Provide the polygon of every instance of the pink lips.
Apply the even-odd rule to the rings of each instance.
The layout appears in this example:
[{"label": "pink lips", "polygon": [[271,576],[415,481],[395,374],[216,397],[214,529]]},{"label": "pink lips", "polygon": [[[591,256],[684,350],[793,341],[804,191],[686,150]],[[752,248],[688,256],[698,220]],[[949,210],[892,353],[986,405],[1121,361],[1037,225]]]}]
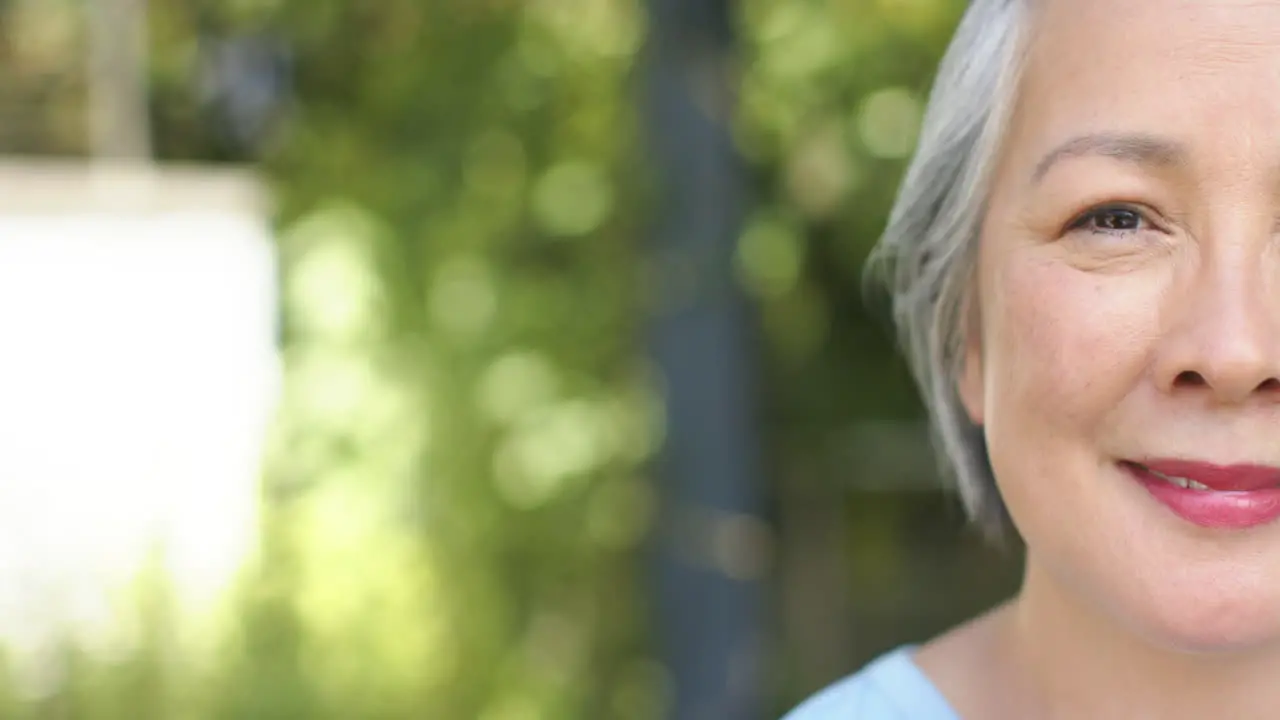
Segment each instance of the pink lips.
[{"label": "pink lips", "polygon": [[[1124,461],[1120,466],[1142,484],[1152,496],[1182,518],[1200,527],[1226,529],[1243,529],[1268,523],[1280,518],[1280,468],[1256,465],[1233,465],[1225,466],[1193,461],[1166,459],[1145,459],[1140,462]],[[1180,487],[1183,480],[1207,487]]]}]

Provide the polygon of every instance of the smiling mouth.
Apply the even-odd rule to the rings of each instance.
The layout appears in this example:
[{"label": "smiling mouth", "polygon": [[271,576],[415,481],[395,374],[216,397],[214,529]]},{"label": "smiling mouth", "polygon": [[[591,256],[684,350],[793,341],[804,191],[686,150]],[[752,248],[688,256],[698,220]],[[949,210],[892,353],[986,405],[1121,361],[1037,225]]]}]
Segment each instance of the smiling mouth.
[{"label": "smiling mouth", "polygon": [[1157,478],[1179,488],[1204,492],[1250,492],[1280,488],[1280,468],[1266,465],[1246,464],[1220,465],[1197,461],[1169,459],[1145,459],[1141,461],[1122,461],[1133,469]]},{"label": "smiling mouth", "polygon": [[1139,461],[1122,460],[1118,465],[1145,488],[1153,498],[1186,521],[1202,527],[1224,529],[1242,529],[1272,522],[1280,518],[1280,468],[1262,465],[1222,465],[1182,460],[1145,460]]},{"label": "smiling mouth", "polygon": [[1139,465],[1137,467],[1177,487],[1195,490],[1212,491],[1210,487],[1194,480],[1183,477],[1165,475],[1151,468]]}]

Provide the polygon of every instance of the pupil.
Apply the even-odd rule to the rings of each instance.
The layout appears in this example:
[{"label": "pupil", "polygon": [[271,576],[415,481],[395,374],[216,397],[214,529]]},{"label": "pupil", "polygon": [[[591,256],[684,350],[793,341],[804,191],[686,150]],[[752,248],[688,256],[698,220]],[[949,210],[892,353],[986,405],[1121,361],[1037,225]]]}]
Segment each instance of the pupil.
[{"label": "pupil", "polygon": [[1102,227],[1109,230],[1128,230],[1135,229],[1138,225],[1138,221],[1137,214],[1132,211],[1126,210],[1112,210],[1103,214],[1100,219]]}]

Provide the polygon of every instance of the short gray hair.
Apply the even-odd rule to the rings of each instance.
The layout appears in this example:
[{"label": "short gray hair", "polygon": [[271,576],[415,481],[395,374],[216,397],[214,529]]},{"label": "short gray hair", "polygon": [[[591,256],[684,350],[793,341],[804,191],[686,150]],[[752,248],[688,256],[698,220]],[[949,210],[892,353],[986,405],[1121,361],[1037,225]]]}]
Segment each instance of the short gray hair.
[{"label": "short gray hair", "polygon": [[962,367],[975,279],[978,244],[993,167],[1000,149],[1000,137],[1006,125],[1022,63],[1022,36],[1027,22],[1028,0],[971,0],[942,61],[924,115],[917,149],[908,167],[884,234],[870,257],[867,271],[883,280],[892,296],[893,313],[899,336],[925,404],[944,473],[954,479],[970,518],[992,537],[1000,537],[1012,527],[996,485],[982,429],[970,420],[959,398],[957,384]]}]

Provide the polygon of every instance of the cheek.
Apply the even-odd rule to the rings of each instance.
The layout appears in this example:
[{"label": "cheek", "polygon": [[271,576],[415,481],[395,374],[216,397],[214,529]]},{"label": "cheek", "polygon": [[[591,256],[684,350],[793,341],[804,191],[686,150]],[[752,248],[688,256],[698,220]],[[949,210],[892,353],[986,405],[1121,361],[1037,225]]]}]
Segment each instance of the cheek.
[{"label": "cheek", "polygon": [[990,291],[984,295],[984,387],[986,416],[989,430],[1006,422],[1017,428],[1029,427],[1025,422],[1069,428],[1098,427],[1140,380],[1147,369],[1158,322],[1159,288],[1148,279],[1131,276],[1097,276],[1053,260],[1038,259],[1008,264],[991,276]]},{"label": "cheek", "polygon": [[1010,262],[984,282],[983,313],[985,425],[989,456],[1002,496],[1023,539],[1039,553],[1055,557],[1102,557],[1122,553],[1124,539],[1112,531],[1124,523],[1103,523],[1098,503],[1107,494],[1099,492],[1100,468],[1125,414],[1123,409],[1145,377],[1159,313],[1160,290],[1142,277],[1092,274],[1066,264],[1039,258],[1018,263]]}]

